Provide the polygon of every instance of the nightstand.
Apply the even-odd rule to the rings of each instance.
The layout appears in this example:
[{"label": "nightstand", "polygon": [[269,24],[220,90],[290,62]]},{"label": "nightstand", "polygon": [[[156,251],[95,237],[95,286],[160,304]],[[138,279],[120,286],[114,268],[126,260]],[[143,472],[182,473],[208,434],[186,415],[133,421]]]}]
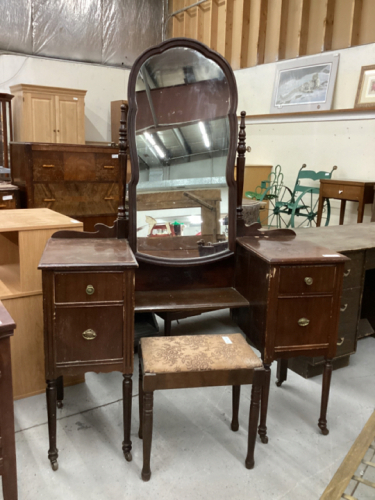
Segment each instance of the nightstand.
[{"label": "nightstand", "polygon": [[[272,231],[266,232],[259,231],[258,236],[245,236],[237,239],[236,289],[249,301],[250,307],[239,309],[237,313],[238,324],[246,334],[252,344],[260,350],[265,368],[269,369],[272,362],[278,359],[278,387],[286,380],[287,370],[287,360],[296,356],[324,356],[325,360],[319,427],[324,435],[328,433],[326,416],[332,368],[331,361],[336,352],[340,304],[344,266],[348,258],[323,247],[297,239],[293,236],[272,236]],[[262,397],[262,403],[267,409],[269,383]],[[259,433],[262,438],[267,433],[264,419],[260,425]]]},{"label": "nightstand", "polygon": [[121,371],[124,377],[123,384],[124,437],[122,448],[126,459],[131,461],[131,442],[130,438],[134,336],[134,270],[138,266],[126,240],[110,238],[85,239],[65,238],[61,232],[48,241],[38,268],[42,270],[44,316],[44,338],[47,405],[50,448],[48,454],[53,470],[57,470],[56,425],[56,406],[62,406],[63,393],[62,376],[67,375],[78,375],[89,371],[100,372]]}]

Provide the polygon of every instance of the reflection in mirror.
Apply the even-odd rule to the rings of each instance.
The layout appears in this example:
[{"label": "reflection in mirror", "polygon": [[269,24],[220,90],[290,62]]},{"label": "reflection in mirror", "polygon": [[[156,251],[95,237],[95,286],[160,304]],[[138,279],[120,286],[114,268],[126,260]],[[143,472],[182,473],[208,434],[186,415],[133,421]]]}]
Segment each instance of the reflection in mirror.
[{"label": "reflection in mirror", "polygon": [[136,143],[139,167],[139,179],[137,187],[137,252],[159,257],[184,258],[198,257],[206,251],[205,247],[210,243],[212,254],[228,249],[228,189],[226,181],[226,168],[230,136],[228,115],[230,107],[230,92],[225,74],[218,64],[197,51],[187,47],[173,47],[146,60],[137,75],[136,88],[137,113],[136,120]]}]

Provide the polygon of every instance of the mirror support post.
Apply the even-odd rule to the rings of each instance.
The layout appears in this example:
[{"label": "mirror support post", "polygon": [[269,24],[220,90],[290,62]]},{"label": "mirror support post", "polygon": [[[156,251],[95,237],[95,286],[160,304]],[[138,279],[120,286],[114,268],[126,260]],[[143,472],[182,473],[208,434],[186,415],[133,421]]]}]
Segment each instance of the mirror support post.
[{"label": "mirror support post", "polygon": [[245,129],[246,127],[245,122],[246,112],[242,110],[241,116],[238,145],[237,150],[238,155],[237,158],[237,170],[236,174],[237,188],[237,220],[242,220],[243,216],[242,199],[243,195],[244,175],[245,162],[246,144],[246,133]]},{"label": "mirror support post", "polygon": [[119,135],[119,161],[120,175],[119,192],[120,204],[118,208],[117,231],[117,239],[125,239],[127,235],[128,217],[128,211],[126,208],[126,186],[127,164],[127,139],[126,116],[126,107],[123,103],[121,106],[121,111]]}]

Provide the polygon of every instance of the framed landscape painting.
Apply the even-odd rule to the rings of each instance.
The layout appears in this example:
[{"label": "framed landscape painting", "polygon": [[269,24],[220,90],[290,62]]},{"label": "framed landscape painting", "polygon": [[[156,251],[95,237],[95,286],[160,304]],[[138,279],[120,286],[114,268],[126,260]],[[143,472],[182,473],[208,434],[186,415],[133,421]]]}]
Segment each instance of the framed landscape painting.
[{"label": "framed landscape painting", "polygon": [[308,57],[308,58],[290,60],[277,64],[276,69],[276,75],[271,106],[271,113],[285,113],[309,111],[330,110],[331,108],[338,66],[339,58],[339,54],[328,54],[330,55]]},{"label": "framed landscape painting", "polygon": [[375,65],[362,67],[359,81],[355,103],[355,108],[368,107],[375,107]]}]

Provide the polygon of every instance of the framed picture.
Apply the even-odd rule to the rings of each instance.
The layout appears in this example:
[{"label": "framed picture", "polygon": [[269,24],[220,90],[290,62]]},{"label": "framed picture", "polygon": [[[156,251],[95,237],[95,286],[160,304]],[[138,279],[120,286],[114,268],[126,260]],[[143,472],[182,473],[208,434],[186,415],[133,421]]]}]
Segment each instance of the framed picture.
[{"label": "framed picture", "polygon": [[276,75],[271,106],[271,113],[284,113],[325,110],[330,110],[331,108],[339,59],[339,54],[327,54],[329,55],[307,57],[280,62],[276,67]]},{"label": "framed picture", "polygon": [[357,91],[355,103],[354,108],[369,107],[375,107],[375,65],[370,66],[365,66],[361,68],[361,72]]}]

